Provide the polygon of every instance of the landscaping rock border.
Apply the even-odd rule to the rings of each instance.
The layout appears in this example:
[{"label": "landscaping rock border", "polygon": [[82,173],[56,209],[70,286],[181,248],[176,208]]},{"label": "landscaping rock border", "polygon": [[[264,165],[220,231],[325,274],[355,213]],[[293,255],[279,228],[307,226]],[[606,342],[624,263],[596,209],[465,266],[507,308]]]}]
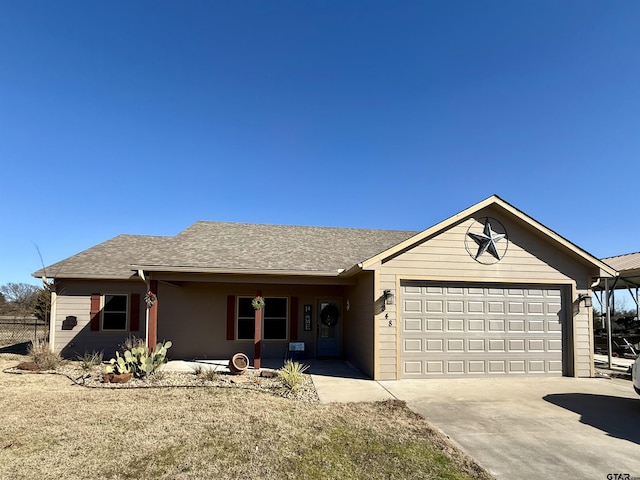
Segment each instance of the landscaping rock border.
[{"label": "landscaping rock border", "polygon": [[268,369],[258,370],[249,370],[241,375],[234,375],[224,372],[212,374],[163,371],[159,371],[144,379],[133,378],[126,383],[107,383],[103,382],[104,370],[103,366],[97,366],[84,371],[77,362],[64,362],[57,370],[40,371],[22,370],[15,367],[4,369],[4,373],[19,374],[53,374],[62,375],[71,380],[74,384],[89,388],[104,389],[161,388],[240,388],[268,393],[298,401],[315,402],[320,401],[310,375],[304,375],[304,380],[295,390],[289,391],[278,378],[277,371]]}]

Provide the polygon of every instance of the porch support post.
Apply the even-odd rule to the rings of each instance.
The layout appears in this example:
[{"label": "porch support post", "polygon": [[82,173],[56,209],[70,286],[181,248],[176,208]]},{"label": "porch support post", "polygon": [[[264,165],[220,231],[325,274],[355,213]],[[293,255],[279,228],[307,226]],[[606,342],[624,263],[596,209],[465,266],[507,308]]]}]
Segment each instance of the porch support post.
[{"label": "porch support post", "polygon": [[[254,327],[254,369],[257,369],[261,368],[261,347],[262,325],[262,321],[263,309],[254,309],[255,316]],[[257,291],[256,296],[262,296],[262,291],[260,287]]]},{"label": "porch support post", "polygon": [[255,319],[254,342],[254,369],[257,369],[261,368],[261,341],[262,319],[262,309],[255,309]]},{"label": "porch support post", "polygon": [[[148,310],[147,340],[147,345],[150,350],[155,349],[157,342],[157,319],[158,299]],[[158,280],[151,280],[149,283],[149,289],[157,298],[158,286]]]}]

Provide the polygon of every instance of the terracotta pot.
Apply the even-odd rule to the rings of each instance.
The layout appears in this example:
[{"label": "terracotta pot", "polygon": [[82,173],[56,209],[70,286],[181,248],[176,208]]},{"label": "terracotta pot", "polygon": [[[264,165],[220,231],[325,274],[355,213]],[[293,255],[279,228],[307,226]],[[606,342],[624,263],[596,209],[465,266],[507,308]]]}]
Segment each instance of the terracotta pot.
[{"label": "terracotta pot", "polygon": [[248,368],[249,364],[249,359],[245,354],[241,353],[236,353],[229,362],[229,367],[230,373],[235,374],[241,374],[245,373]]},{"label": "terracotta pot", "polygon": [[112,373],[108,373],[103,376],[103,381],[106,383],[124,383],[128,382],[131,378],[132,374],[130,373],[118,374]]}]

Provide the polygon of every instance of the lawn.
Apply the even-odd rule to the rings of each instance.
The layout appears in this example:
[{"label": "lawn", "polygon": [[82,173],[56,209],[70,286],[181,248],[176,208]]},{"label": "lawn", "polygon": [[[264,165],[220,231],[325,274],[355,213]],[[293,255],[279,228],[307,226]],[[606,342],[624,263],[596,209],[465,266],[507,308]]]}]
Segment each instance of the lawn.
[{"label": "lawn", "polygon": [[[310,479],[458,479],[493,478],[400,402],[333,404],[297,401],[258,391],[229,388],[92,389],[75,385],[65,376],[48,374],[12,374],[0,372],[0,478],[23,479],[80,479],[93,478],[116,479],[277,479],[281,478]],[[17,360],[0,359],[0,370],[17,365]]]}]

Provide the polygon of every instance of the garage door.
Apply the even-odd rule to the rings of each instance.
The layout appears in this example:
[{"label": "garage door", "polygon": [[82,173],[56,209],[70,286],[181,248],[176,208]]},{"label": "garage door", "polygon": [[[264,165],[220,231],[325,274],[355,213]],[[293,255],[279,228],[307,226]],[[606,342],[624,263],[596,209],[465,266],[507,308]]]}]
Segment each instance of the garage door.
[{"label": "garage door", "polygon": [[473,375],[562,375],[562,290],[556,287],[535,287],[480,285],[438,285],[405,282],[401,286],[401,361],[402,377],[409,378]]}]

